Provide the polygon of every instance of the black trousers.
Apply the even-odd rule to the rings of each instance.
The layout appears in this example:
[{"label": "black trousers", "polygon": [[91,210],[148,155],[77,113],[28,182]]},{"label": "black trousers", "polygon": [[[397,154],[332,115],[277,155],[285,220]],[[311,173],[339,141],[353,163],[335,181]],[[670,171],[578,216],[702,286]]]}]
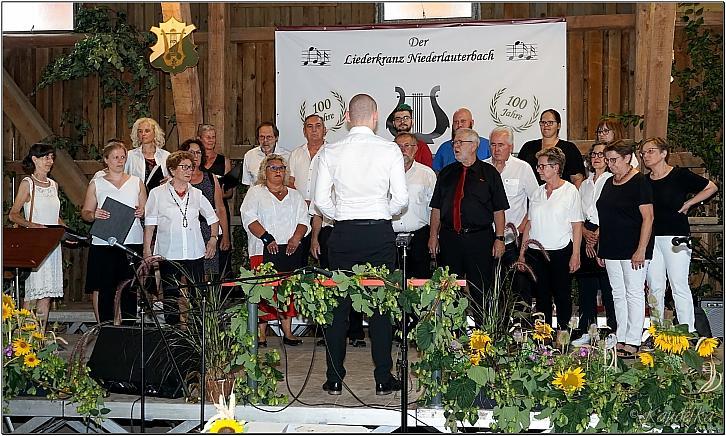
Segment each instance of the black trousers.
[{"label": "black trousers", "polygon": [[[432,274],[431,265],[431,257],[428,250],[428,241],[431,228],[427,225],[413,232],[408,247],[406,259],[406,278],[427,279],[431,278]],[[403,269],[403,247],[397,247],[396,269]],[[413,331],[419,319],[412,313],[408,313],[408,331]],[[402,326],[398,324],[394,326],[394,331],[402,329]]]},{"label": "black trousers", "polygon": [[571,241],[566,247],[558,250],[546,250],[551,260],[547,261],[543,254],[537,249],[528,248],[527,253],[529,263],[534,271],[537,282],[535,288],[536,310],[543,313],[548,324],[552,324],[553,298],[557,309],[557,329],[567,330],[572,314],[572,307],[571,288],[572,276],[569,272],[569,262],[573,249]]},{"label": "black trousers", "polygon": [[490,289],[493,273],[493,260],[492,251],[494,239],[494,231],[492,227],[477,232],[457,234],[454,230],[442,228],[439,237],[439,242],[441,258],[441,264],[448,266],[451,273],[457,274],[459,278],[464,278],[468,281],[474,320],[477,325],[481,325],[482,319],[482,305],[484,292]]},{"label": "black trousers", "polygon": [[[160,272],[164,297],[163,301],[165,322],[171,325],[178,324],[180,320],[178,298],[181,295],[179,287],[182,277],[186,277],[188,284],[199,283],[203,281],[204,275],[204,257],[198,259],[188,260],[176,260],[175,263],[179,264],[180,268],[178,268],[167,260],[160,263]],[[187,295],[192,295],[192,288],[185,288]]]},{"label": "black trousers", "polygon": [[[94,258],[94,262],[88,261],[92,268],[97,268],[97,271],[89,271],[89,275],[93,275],[98,294],[98,304],[99,322],[114,321],[115,298],[118,287],[134,276],[134,270],[125,252],[119,248],[115,247],[99,245],[92,245],[89,250],[89,258]],[[122,319],[136,319],[136,306],[137,296],[134,290],[127,285],[122,289],[119,304]],[[142,244],[129,244],[126,246],[139,254],[142,250]]]},{"label": "black trousers", "polygon": [[[529,312],[532,304],[532,290],[533,286],[531,278],[527,272],[521,272],[515,268],[512,280],[512,286],[514,305],[515,310]],[[503,273],[505,268],[510,268],[518,259],[520,250],[516,243],[512,242],[505,246],[505,251],[502,257]],[[522,304],[523,301],[527,306]]]},{"label": "black trousers", "polygon": [[585,250],[585,244],[583,239],[581,254],[581,267],[576,274],[579,294],[578,296],[579,316],[578,330],[582,333],[587,333],[589,326],[594,323],[597,323],[597,297],[598,291],[600,291],[606,312],[607,325],[611,330],[611,332],[615,332],[617,328],[617,323],[615,317],[615,312],[611,286],[605,268],[601,267],[597,264],[596,259],[587,257]]},{"label": "black trousers", "polygon": [[[386,265],[392,270],[395,260],[395,236],[389,220],[365,221],[337,221],[328,242],[330,268],[349,270],[356,264],[369,263],[374,266]],[[344,365],[346,350],[346,333],[348,329],[352,303],[350,297],[339,299],[339,304],[333,311],[333,323],[326,329],[327,353],[327,381],[332,382],[339,382],[346,376]],[[371,342],[371,352],[375,367],[374,376],[376,383],[387,383],[391,377],[392,361],[391,355],[392,341],[392,331],[390,317],[375,310],[369,321],[369,330]]]}]

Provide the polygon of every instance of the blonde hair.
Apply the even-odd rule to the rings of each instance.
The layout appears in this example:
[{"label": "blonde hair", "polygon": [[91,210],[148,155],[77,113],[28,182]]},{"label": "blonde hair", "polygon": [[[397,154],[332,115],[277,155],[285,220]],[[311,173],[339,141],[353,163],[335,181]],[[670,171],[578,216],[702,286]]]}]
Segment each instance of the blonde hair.
[{"label": "blonde hair", "polygon": [[135,149],[142,145],[138,137],[138,131],[142,123],[146,123],[150,125],[154,130],[154,143],[157,148],[163,148],[165,145],[165,134],[159,125],[154,119],[150,118],[139,118],[133,124],[131,132],[131,136],[132,144]]},{"label": "blonde hair", "polygon": [[[266,184],[267,177],[266,176],[266,168],[271,161],[277,160],[282,161],[283,165],[287,166],[287,162],[282,155],[271,153],[264,158],[260,164],[257,179],[255,183],[257,185],[262,185]],[[286,169],[285,174],[283,181],[283,184],[288,185],[289,180],[289,173]]]}]

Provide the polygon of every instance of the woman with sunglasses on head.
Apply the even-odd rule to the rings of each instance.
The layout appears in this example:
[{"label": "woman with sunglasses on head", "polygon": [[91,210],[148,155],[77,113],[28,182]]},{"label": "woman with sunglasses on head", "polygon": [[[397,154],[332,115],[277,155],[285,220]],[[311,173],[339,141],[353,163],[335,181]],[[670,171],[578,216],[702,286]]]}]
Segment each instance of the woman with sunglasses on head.
[{"label": "woman with sunglasses on head", "polygon": [[675,167],[668,165],[669,145],[664,138],[656,137],[641,141],[640,152],[644,165],[651,171],[647,179],[652,187],[654,199],[654,215],[653,232],[655,239],[653,258],[647,271],[647,283],[656,300],[656,315],[662,322],[664,314],[664,301],[667,277],[670,284],[679,324],[687,324],[690,333],[696,331],[693,299],[688,280],[692,250],[684,244],[674,245],[672,241],[676,237],[687,237],[691,234],[687,216],[690,208],[714,195],[718,189],[712,181],[697,175],[685,168]]},{"label": "woman with sunglasses on head", "polygon": [[[14,202],[9,212],[9,220],[21,227],[32,228],[44,228],[49,225],[64,225],[60,215],[60,202],[57,183],[48,177],[54,163],[55,155],[55,148],[49,144],[37,143],[31,146],[27,156],[23,159],[22,164],[25,173],[31,175],[21,180]],[[59,244],[28,277],[25,282],[25,294],[22,307],[28,309],[35,305],[36,313],[44,328],[48,319],[51,298],[63,298],[63,276],[61,248]],[[23,214],[19,211],[23,208]]]},{"label": "woman with sunglasses on head", "polygon": [[[536,240],[547,253],[548,260],[538,247],[528,244],[526,255],[532,259],[532,265],[537,282],[536,289],[536,311],[543,313],[545,323],[552,324],[552,304],[553,296],[557,311],[557,329],[567,331],[572,313],[571,285],[572,275],[580,268],[580,253],[583,221],[580,196],[576,187],[561,177],[565,161],[565,154],[557,147],[539,151],[536,155],[538,161],[537,170],[544,183],[534,193],[531,198],[528,213],[528,220],[523,233],[523,241]],[[521,251],[518,262],[525,263],[525,252]]]},{"label": "woman with sunglasses on head", "polygon": [[[204,150],[201,140],[197,139],[190,139],[179,145],[179,150],[190,152],[194,158],[194,167],[190,181],[193,186],[201,191],[210,203],[214,206],[222,231],[221,237],[222,241],[221,246],[229,247],[229,233],[227,225],[227,214],[221,187],[216,177],[205,169],[206,156]],[[221,269],[219,251],[215,251],[214,257],[204,260],[204,269],[206,275],[218,275]],[[205,244],[208,243],[211,237],[211,227],[204,219],[200,219],[200,223]]]},{"label": "woman with sunglasses on head", "polygon": [[[180,295],[177,284],[185,273],[189,281],[197,283],[203,280],[204,272],[204,259],[211,259],[216,251],[219,220],[211,204],[199,189],[192,186],[190,182],[194,168],[194,155],[186,151],[178,151],[171,154],[166,161],[167,169],[172,178],[165,183],[151,190],[145,208],[144,257],[159,255],[180,265],[182,272],[169,262],[163,261],[160,266],[165,301],[165,319],[168,324],[176,324],[180,321],[178,299]],[[205,245],[200,226],[200,214],[211,227],[211,237]],[[155,242],[152,250],[152,237],[157,229]]]},{"label": "woman with sunglasses on head", "polygon": [[613,176],[606,181],[596,204],[599,221],[598,263],[606,268],[612,290],[617,326],[616,330],[618,354],[622,357],[633,358],[640,347],[645,314],[645,303],[644,288],[647,269],[653,254],[653,192],[645,176],[632,167],[633,145],[631,141],[620,140],[607,145],[604,150],[606,162]]},{"label": "woman with sunglasses on head", "polygon": [[[303,197],[297,190],[288,187],[288,175],[285,159],[280,155],[272,153],[264,158],[260,164],[257,181],[248,191],[240,208],[242,222],[248,236],[248,249],[251,267],[255,268],[266,262],[272,262],[276,270],[282,272],[292,271],[303,266],[303,253],[300,247],[301,241],[310,228],[310,221],[307,205]],[[259,346],[267,346],[266,337],[267,321],[280,319],[280,323],[284,333],[283,344],[295,346],[303,341],[293,335],[291,327],[292,317],[297,315],[292,298],[285,312],[280,313],[268,304],[261,301],[259,307],[261,312],[259,326]]]},{"label": "woman with sunglasses on head", "polygon": [[584,179],[586,174],[584,164],[581,153],[575,144],[569,141],[561,140],[558,136],[561,125],[561,116],[555,109],[548,109],[541,113],[539,124],[542,138],[526,142],[522,147],[517,157],[529,163],[535,173],[537,180],[540,185],[544,183],[537,171],[538,160],[536,154],[540,151],[557,147],[564,153],[565,157],[564,167],[562,169],[562,179],[572,183],[578,188]]},{"label": "woman with sunglasses on head", "polygon": [[612,173],[608,172],[604,151],[607,144],[601,142],[595,142],[590,150],[588,163],[589,177],[581,184],[579,189],[585,221],[584,222],[581,252],[585,254],[581,257],[582,265],[577,273],[579,304],[579,319],[578,330],[581,336],[571,342],[576,346],[588,345],[597,338],[592,338],[588,332],[591,324],[597,324],[597,293],[600,291],[606,312],[608,326],[614,333],[617,326],[613,304],[612,291],[606,270],[597,263],[597,247],[599,232],[599,221],[596,204],[605,183],[612,177]]}]

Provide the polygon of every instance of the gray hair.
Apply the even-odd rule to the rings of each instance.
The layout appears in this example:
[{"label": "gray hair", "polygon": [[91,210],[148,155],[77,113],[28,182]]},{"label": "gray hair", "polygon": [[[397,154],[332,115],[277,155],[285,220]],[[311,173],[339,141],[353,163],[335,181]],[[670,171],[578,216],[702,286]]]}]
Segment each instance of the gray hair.
[{"label": "gray hair", "polygon": [[463,134],[475,143],[477,147],[479,146],[480,140],[479,134],[474,130],[469,128],[461,128],[457,130],[456,129],[455,136],[462,134]]},{"label": "gray hair", "polygon": [[509,126],[498,126],[500,127],[495,127],[491,132],[489,136],[490,141],[493,136],[501,134],[506,134],[508,139],[508,144],[513,145],[514,143],[514,133],[513,129]]}]

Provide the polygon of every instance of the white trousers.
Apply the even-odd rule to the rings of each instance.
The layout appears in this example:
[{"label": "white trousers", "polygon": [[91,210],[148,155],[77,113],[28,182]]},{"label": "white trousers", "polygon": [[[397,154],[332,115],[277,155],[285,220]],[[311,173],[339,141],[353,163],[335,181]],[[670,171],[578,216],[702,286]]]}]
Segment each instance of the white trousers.
[{"label": "white trousers", "polygon": [[664,301],[667,278],[671,288],[679,324],[687,324],[690,332],[695,332],[695,321],[694,308],[691,290],[689,286],[689,269],[692,251],[684,244],[673,246],[671,242],[674,236],[656,236],[652,260],[647,272],[647,280],[650,291],[656,299],[656,306],[658,318],[662,321],[664,314]]},{"label": "white trousers", "polygon": [[629,345],[638,347],[641,343],[645,314],[645,299],[644,290],[646,274],[650,261],[646,259],[643,269],[633,270],[630,260],[606,260],[605,265],[612,291],[617,327],[616,333],[618,342],[623,342]]}]

